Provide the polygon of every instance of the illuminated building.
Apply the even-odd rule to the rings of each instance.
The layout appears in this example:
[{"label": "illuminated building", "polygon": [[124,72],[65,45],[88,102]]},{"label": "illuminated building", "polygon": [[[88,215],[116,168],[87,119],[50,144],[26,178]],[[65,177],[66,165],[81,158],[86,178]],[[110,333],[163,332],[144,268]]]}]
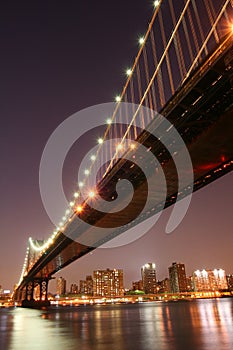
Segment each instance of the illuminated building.
[{"label": "illuminated building", "polygon": [[232,291],[233,291],[233,274],[228,275],[226,276],[228,287],[229,290]]},{"label": "illuminated building", "polygon": [[186,276],[187,286],[187,291],[194,291],[193,278],[192,276]]},{"label": "illuminated building", "polygon": [[122,296],[124,295],[123,280],[123,270],[121,269],[117,269],[109,270],[111,269],[107,269],[105,270],[97,270],[93,272],[93,295],[96,296],[103,296],[107,297]]},{"label": "illuminated building", "polygon": [[73,294],[77,294],[78,292],[78,285],[76,284],[71,284],[70,289],[70,293]]},{"label": "illuminated building", "polygon": [[198,292],[201,291],[217,291],[221,290],[228,289],[227,281],[225,271],[221,269],[207,270],[203,269],[202,271],[198,270],[196,270],[193,274],[193,276],[194,290]]},{"label": "illuminated building", "polygon": [[63,277],[59,277],[58,279],[57,277],[56,284],[56,294],[58,295],[62,295],[66,293],[66,281]]},{"label": "illuminated building", "polygon": [[86,276],[86,280],[80,280],[80,288],[79,290],[80,294],[93,295],[93,280],[92,276],[88,275],[90,276]]},{"label": "illuminated building", "polygon": [[157,288],[156,277],[156,264],[154,263],[148,263],[143,266],[142,265],[141,272],[143,287],[143,289],[146,294],[150,294],[151,293],[153,294],[157,292],[156,286]]},{"label": "illuminated building", "polygon": [[160,293],[169,293],[171,291],[170,286],[170,280],[167,278],[163,279],[165,280],[159,281],[158,280],[157,287],[157,292]]},{"label": "illuminated building", "polygon": [[185,265],[183,264],[174,262],[169,268],[169,275],[171,291],[173,293],[187,292],[187,282],[185,269]]},{"label": "illuminated building", "polygon": [[132,290],[135,290],[133,291],[138,290],[143,290],[143,285],[142,280],[140,280],[138,281],[132,282]]}]

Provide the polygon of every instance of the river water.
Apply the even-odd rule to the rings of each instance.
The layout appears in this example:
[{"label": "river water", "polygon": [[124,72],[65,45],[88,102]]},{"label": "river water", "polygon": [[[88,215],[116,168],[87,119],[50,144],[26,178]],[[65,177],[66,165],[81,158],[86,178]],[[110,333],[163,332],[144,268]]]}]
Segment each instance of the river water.
[{"label": "river water", "polygon": [[16,308],[0,308],[0,350],[32,350],[36,349],[51,350],[91,350],[123,350],[127,349],[142,350],[220,350],[233,350],[233,299],[227,298],[226,299],[204,300],[169,302],[157,302],[137,304],[117,305],[104,305],[69,307],[51,307],[46,310],[39,310]]}]

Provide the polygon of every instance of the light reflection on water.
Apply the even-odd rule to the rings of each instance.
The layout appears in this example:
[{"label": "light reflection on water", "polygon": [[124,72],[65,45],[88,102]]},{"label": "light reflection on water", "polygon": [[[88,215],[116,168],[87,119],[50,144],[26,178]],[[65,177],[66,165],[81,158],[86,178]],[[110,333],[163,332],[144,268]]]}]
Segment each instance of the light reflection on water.
[{"label": "light reflection on water", "polygon": [[233,350],[233,299],[221,299],[217,300],[202,300],[186,302],[161,302],[127,305],[89,306],[72,308],[68,307],[58,308],[51,308],[47,310],[15,309],[0,309],[0,350],[42,349],[49,350],[55,349],[60,350],[71,350],[75,349],[88,350],[92,349],[97,350],[116,349],[122,350],[126,349],[145,350],[155,349],[162,350],[207,350],[211,349],[228,350]]}]

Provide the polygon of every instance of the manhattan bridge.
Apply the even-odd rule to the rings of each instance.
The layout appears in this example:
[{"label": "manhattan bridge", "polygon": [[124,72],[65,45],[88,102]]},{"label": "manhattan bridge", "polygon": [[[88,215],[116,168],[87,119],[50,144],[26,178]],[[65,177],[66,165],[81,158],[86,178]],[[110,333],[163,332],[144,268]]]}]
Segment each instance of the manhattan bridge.
[{"label": "manhattan bridge", "polygon": [[[90,167],[86,171],[83,181],[75,193],[60,223],[46,241],[29,239],[21,276],[13,295],[15,301],[22,302],[22,305],[32,307],[37,304],[48,305],[47,294],[49,281],[55,273],[96,248],[134,227],[155,214],[185,198],[192,192],[204,187],[232,170],[233,164],[233,1],[227,0],[159,0],[154,2],[154,11],[146,33],[139,41],[139,50],[132,66],[127,71],[127,79],[120,95],[116,97],[114,111],[107,121],[105,133],[98,141],[98,150],[91,158]],[[89,193],[89,199],[94,199],[96,193],[107,202],[114,202],[117,196],[116,189],[117,182],[122,178],[131,182],[134,192],[130,203],[123,210],[117,202],[114,212],[108,213],[104,211],[104,207],[93,208],[87,198],[80,196],[81,187],[88,186],[88,175],[95,170],[97,174],[95,189]],[[174,127],[184,142],[191,158],[193,174],[192,184],[187,182],[181,186],[177,184],[178,176],[175,161],[178,152],[173,136]],[[142,211],[148,194],[148,177],[153,177],[155,173],[163,172],[166,179],[166,195],[164,203],[159,185],[154,185],[146,211]],[[169,151],[164,145],[161,138],[155,137],[153,132],[161,121],[160,116],[166,119],[172,127],[162,128],[170,145]],[[159,163],[150,174],[150,154],[154,155]],[[94,235],[95,227],[108,228],[107,234]],[[146,176],[136,162],[136,158],[142,158],[141,163],[148,171]],[[111,157],[105,154],[103,144],[108,139]],[[34,301],[34,292],[37,288],[40,301]],[[134,107],[131,114],[126,112],[130,102]],[[144,153],[139,152],[137,144],[143,145]],[[116,145],[116,138],[122,140]],[[141,127],[137,127],[139,117]],[[99,159],[102,166],[98,170]],[[182,173],[188,172],[184,167]]]}]

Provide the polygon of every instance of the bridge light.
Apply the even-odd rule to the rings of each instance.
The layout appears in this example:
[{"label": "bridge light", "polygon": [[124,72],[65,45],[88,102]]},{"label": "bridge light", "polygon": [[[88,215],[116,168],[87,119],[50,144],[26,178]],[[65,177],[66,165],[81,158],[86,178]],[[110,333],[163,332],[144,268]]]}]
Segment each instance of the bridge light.
[{"label": "bridge light", "polygon": [[136,148],[135,144],[130,144],[130,147],[132,150]]},{"label": "bridge light", "polygon": [[127,69],[126,71],[126,75],[129,76],[132,74],[132,70],[131,69]]},{"label": "bridge light", "polygon": [[116,148],[118,149],[116,150],[122,150],[123,149],[123,145],[120,143],[119,143]]},{"label": "bridge light", "polygon": [[101,138],[99,138],[98,141],[99,144],[103,144],[104,140]]},{"label": "bridge light", "polygon": [[157,8],[158,6],[160,1],[159,0],[155,0],[157,1],[154,1],[154,8]]},{"label": "bridge light", "polygon": [[69,203],[70,207],[73,207],[75,203],[72,201]]},{"label": "bridge light", "polygon": [[145,41],[144,37],[140,37],[139,40],[139,44],[142,45],[143,45]]},{"label": "bridge light", "polygon": [[[77,192],[75,192],[74,195],[75,198],[78,198],[79,197],[79,193]],[[66,212],[67,212],[67,211],[66,210]]]},{"label": "bridge light", "polygon": [[84,185],[84,183],[83,182],[79,182],[79,186],[81,189]]},{"label": "bridge light", "polygon": [[62,220],[65,221],[66,219],[65,215],[64,217],[63,215]]},{"label": "bridge light", "polygon": [[95,155],[91,155],[90,159],[93,161],[97,160],[96,159],[96,156]]},{"label": "bridge light", "polygon": [[121,100],[121,96],[117,95],[115,98],[116,103],[117,102],[120,102]]},{"label": "bridge light", "polygon": [[96,194],[94,191],[90,191],[88,195],[89,197],[90,198],[94,198]]},{"label": "bridge light", "polygon": [[82,206],[77,206],[76,211],[77,213],[81,213],[83,210]]},{"label": "bridge light", "polygon": [[107,124],[110,125],[112,124],[112,122],[111,118],[108,118],[106,121]]},{"label": "bridge light", "polygon": [[84,172],[85,175],[89,175],[90,171],[87,169],[85,169]]}]

